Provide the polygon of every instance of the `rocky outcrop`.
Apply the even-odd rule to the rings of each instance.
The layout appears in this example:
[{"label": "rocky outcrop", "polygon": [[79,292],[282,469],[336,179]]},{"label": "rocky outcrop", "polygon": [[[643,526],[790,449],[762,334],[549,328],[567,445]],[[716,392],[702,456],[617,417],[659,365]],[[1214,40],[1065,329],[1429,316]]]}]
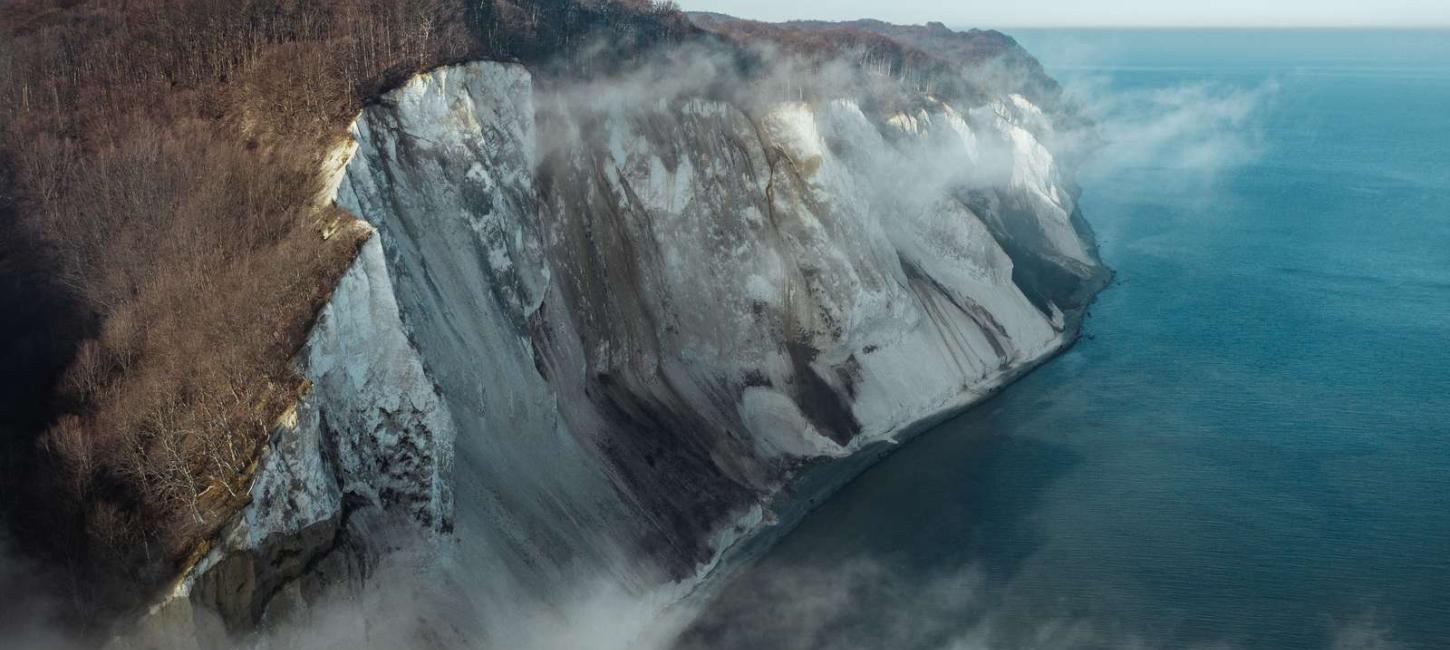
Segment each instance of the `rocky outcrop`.
[{"label": "rocky outcrop", "polygon": [[800,510],[787,488],[804,469],[841,459],[973,403],[1070,342],[1085,304],[1107,279],[1076,209],[1070,180],[1045,144],[1053,121],[1019,94],[964,107],[925,94],[889,105],[846,95],[812,101],[742,101],[689,93],[610,102],[535,80],[520,65],[480,62],[420,75],[363,112],[353,130],[357,150],[342,173],[336,201],[376,228],[320,319],[297,364],[313,386],[261,462],[248,508],[178,589],[236,626],[264,618],[270,604],[303,602],[307,584],[359,577],[399,538],[429,549],[450,630],[487,647],[539,646],[539,629],[567,618],[587,585],[657,612],[698,586],[739,541]]}]

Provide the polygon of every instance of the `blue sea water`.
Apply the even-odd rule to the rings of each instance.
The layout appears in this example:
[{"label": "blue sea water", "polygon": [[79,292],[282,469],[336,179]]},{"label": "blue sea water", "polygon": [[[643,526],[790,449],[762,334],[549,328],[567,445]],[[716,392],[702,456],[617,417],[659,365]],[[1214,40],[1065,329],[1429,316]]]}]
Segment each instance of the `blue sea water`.
[{"label": "blue sea water", "polygon": [[1450,31],[1015,31],[1115,136],[1083,177],[1082,206],[1119,281],[1095,304],[1081,343],[988,403],[910,443],[822,505],[707,613],[714,646],[765,648],[1234,648],[1255,649],[1450,648]]}]

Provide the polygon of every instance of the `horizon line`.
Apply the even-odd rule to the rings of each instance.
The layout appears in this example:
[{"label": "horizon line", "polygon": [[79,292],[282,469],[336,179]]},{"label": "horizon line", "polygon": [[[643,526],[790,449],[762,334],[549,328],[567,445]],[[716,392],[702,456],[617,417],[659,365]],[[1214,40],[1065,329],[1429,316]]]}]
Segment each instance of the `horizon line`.
[{"label": "horizon line", "polygon": [[1450,30],[1450,21],[1431,23],[1263,23],[1212,23],[1198,24],[1176,23],[1146,24],[1083,23],[999,23],[987,28],[987,23],[971,25],[940,19],[929,19],[913,22],[895,22],[888,19],[866,16],[854,18],[806,18],[802,17],[771,20],[707,10],[683,10],[687,13],[716,14],[738,19],[778,24],[793,22],[846,22],[869,20],[906,25],[923,25],[934,22],[948,25],[955,29],[985,28],[990,29],[1004,28],[1067,29],[1153,29],[1260,30],[1317,30],[1345,30],[1366,29],[1409,31],[1431,31]]},{"label": "horizon line", "polygon": [[1450,23],[1421,25],[1417,24],[1236,24],[1229,23],[1215,24],[1081,24],[1063,23],[1057,24],[1035,23],[1000,24],[991,28],[1071,29],[1107,29],[1184,30],[1198,29],[1209,30],[1377,30],[1410,31],[1439,31],[1450,30]]}]

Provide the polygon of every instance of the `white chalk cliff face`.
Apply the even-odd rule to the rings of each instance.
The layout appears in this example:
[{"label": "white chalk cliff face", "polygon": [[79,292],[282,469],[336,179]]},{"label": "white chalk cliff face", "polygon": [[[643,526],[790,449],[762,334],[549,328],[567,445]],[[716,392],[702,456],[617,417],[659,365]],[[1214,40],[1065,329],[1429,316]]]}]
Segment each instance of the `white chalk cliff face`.
[{"label": "white chalk cliff face", "polygon": [[[583,624],[596,594],[627,600],[643,622],[695,589],[739,543],[776,521],[788,525],[810,493],[787,488],[805,469],[827,467],[873,443],[896,439],[976,401],[1071,341],[1083,308],[1107,278],[1074,205],[1074,191],[1045,143],[1052,121],[1024,98],[1010,95],[976,107],[910,97],[910,110],[873,114],[859,98],[750,104],[685,96],[595,108],[570,93],[548,91],[520,65],[480,62],[423,74],[364,111],[355,124],[356,151],[342,174],[336,202],[376,228],[320,319],[298,364],[313,385],[292,426],[280,429],[253,485],[253,503],[186,584],[240,625],[301,601],[319,574],[364,578],[368,562],[390,549],[384,527],[421,532],[452,635],[428,635],[445,646],[454,637],[480,647],[548,647],[558,625]],[[625,620],[611,620],[624,648],[638,630]]]}]

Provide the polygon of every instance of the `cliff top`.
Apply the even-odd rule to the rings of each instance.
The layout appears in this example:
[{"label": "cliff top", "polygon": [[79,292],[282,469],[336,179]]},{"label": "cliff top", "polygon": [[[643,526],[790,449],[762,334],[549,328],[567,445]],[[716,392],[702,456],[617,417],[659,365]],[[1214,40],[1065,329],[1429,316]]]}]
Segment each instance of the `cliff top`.
[{"label": "cliff top", "polygon": [[1011,37],[996,30],[952,30],[939,21],[922,25],[899,25],[868,19],[841,22],[805,21],[770,23],[742,19],[720,13],[695,12],[688,15],[697,26],[745,42],[769,42],[799,53],[823,52],[835,56],[853,50],[866,50],[885,57],[896,70],[918,67],[920,74],[964,80],[974,94],[1012,92],[1020,94],[1049,111],[1057,111],[1061,105],[1061,89],[1036,60]]}]

